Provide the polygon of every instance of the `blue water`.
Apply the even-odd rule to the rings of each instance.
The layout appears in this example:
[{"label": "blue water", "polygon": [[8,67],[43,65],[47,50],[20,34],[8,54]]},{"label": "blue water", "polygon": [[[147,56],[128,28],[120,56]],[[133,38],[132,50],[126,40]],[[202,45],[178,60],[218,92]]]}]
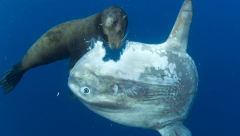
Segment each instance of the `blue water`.
[{"label": "blue water", "polygon": [[[239,9],[240,1],[206,0],[197,1],[193,0],[194,13],[189,38],[189,43],[187,51],[194,60],[197,66],[200,80],[197,96],[189,115],[184,123],[191,131],[194,136],[239,136],[240,120],[240,74],[239,53],[240,47],[239,36],[240,26]],[[69,89],[67,85],[69,60],[64,60],[33,69],[24,74],[23,78],[13,92],[7,95],[0,94],[0,136],[51,136],[55,135],[62,136],[72,135],[87,136],[103,135],[108,136],[161,136],[157,131],[138,128],[129,127],[117,124],[97,115],[88,109],[78,100],[70,101]],[[108,6],[115,5],[123,8],[127,13],[129,20],[128,30],[130,30],[127,40],[136,41],[147,43],[160,43],[166,40],[171,30],[176,18],[182,4],[183,0],[120,0],[108,1],[90,0],[86,1],[76,0],[0,0],[0,71],[6,71],[20,61],[30,46],[43,34],[52,27],[63,22],[75,19],[86,17],[101,11]]]}]

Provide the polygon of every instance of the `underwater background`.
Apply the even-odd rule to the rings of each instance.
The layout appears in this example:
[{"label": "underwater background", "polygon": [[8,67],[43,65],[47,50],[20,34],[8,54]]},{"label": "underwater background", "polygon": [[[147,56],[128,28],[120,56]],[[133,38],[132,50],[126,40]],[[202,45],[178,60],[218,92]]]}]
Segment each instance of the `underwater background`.
[{"label": "underwater background", "polygon": [[[240,28],[240,0],[231,1],[215,0],[193,0],[193,20],[190,30],[188,46],[187,52],[194,60],[198,70],[199,78],[199,85],[196,98],[188,117],[184,123],[190,130],[194,136],[240,136],[239,130],[240,126],[240,54],[240,40],[239,36]],[[121,7],[128,14],[128,40],[152,44],[161,43],[165,41],[168,37],[184,0],[115,0],[110,1],[88,0],[88,1],[76,0],[0,0],[0,71],[6,71],[21,60],[26,52],[33,43],[48,30],[58,24],[71,20],[87,17],[101,11],[106,7],[114,5]],[[69,89],[67,85],[68,75],[69,60],[64,60],[47,65],[42,66],[32,69],[25,73],[18,85],[11,93],[6,95],[0,94],[0,136],[51,136],[55,135],[62,136],[70,135],[89,136],[101,135],[108,136],[161,136],[157,131],[145,129],[129,127],[114,123],[94,113],[88,109],[77,99],[70,101]]]}]

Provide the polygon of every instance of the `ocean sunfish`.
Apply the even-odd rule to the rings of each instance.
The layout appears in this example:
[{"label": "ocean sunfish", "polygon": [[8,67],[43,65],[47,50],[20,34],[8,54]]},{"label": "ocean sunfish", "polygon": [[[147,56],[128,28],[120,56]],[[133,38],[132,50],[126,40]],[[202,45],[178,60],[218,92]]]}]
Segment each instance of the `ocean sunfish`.
[{"label": "ocean sunfish", "polygon": [[189,29],[192,17],[192,4],[191,0],[185,0],[173,28],[167,41],[161,44],[147,44],[136,42],[128,42],[125,49],[117,62],[111,60],[106,62],[102,61],[107,51],[102,47],[102,42],[98,41],[95,43],[95,47],[79,60],[70,72],[68,83],[69,86],[74,95],[85,105],[91,110],[100,115],[108,119],[121,124],[134,127],[138,127],[156,130],[160,132],[162,136],[190,136],[192,135],[188,128],[183,125],[183,121],[186,119],[194,100],[197,91],[198,83],[198,75],[195,63],[191,57],[186,53]]}]

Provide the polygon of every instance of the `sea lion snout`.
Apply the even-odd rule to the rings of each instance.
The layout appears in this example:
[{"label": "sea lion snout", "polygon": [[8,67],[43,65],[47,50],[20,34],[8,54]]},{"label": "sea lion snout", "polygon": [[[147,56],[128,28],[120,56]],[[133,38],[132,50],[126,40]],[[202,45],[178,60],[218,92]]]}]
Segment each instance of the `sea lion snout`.
[{"label": "sea lion snout", "polygon": [[104,28],[104,32],[107,37],[108,40],[108,44],[110,48],[110,49],[114,50],[112,49],[118,49],[122,44],[122,40],[124,36],[124,32],[126,31],[122,32],[121,30],[121,33],[118,33],[119,30],[116,30],[112,28],[108,29],[110,28]]},{"label": "sea lion snout", "polygon": [[122,40],[124,36],[124,33],[120,34],[119,34],[114,31],[112,32],[109,31],[107,32],[108,44],[110,48],[110,49],[114,50],[112,49],[116,49],[120,48],[120,47],[122,44]]},{"label": "sea lion snout", "polygon": [[113,50],[116,49],[116,44],[112,44],[108,46],[111,47],[109,48]]},{"label": "sea lion snout", "polygon": [[117,49],[121,46],[122,42],[117,42],[119,43],[112,42],[114,43],[109,43],[109,45],[110,49],[115,50],[113,49]]}]

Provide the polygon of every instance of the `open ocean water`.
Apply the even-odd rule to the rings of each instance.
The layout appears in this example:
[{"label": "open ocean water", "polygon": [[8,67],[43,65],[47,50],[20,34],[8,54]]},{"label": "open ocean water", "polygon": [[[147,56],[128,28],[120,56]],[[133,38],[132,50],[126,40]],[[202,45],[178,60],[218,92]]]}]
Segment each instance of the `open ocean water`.
[{"label": "open ocean water", "polygon": [[[239,40],[240,24],[240,0],[231,1],[215,0],[193,0],[193,20],[190,30],[188,47],[187,51],[194,60],[197,66],[199,77],[199,85],[196,98],[189,115],[184,123],[190,130],[194,136],[240,136],[240,63],[240,44]],[[98,135],[111,136],[161,136],[157,131],[138,128],[129,127],[117,124],[102,117],[94,113],[88,109],[78,100],[70,101],[69,89],[67,85],[69,60],[65,60],[32,69],[25,73],[22,79],[18,85],[11,93],[6,95],[0,94],[0,136],[94,136]],[[0,71],[6,71],[21,60],[24,55],[31,45],[43,34],[48,30],[58,24],[71,20],[87,17],[101,11],[106,7],[114,5],[121,7],[127,13],[129,22],[128,29],[130,31],[127,39],[131,41],[135,41],[152,44],[165,42],[172,28],[182,4],[184,0],[115,0],[110,1],[90,0],[86,1],[78,0],[0,0]]]}]

